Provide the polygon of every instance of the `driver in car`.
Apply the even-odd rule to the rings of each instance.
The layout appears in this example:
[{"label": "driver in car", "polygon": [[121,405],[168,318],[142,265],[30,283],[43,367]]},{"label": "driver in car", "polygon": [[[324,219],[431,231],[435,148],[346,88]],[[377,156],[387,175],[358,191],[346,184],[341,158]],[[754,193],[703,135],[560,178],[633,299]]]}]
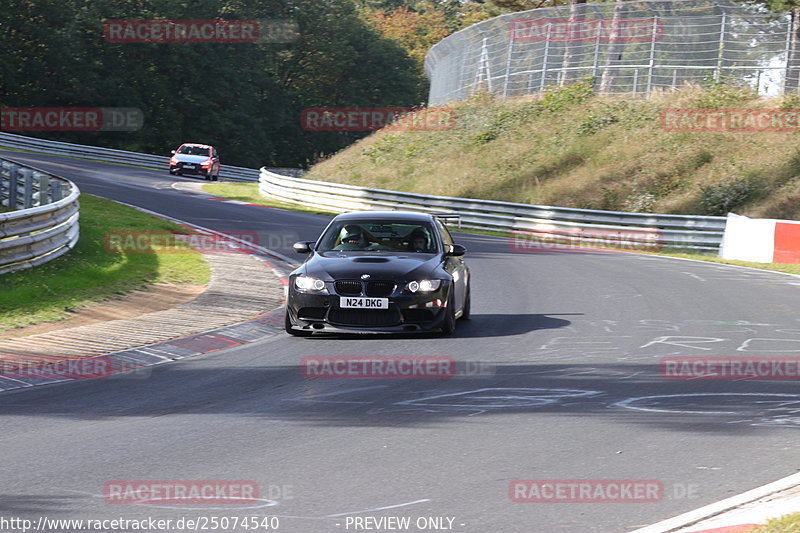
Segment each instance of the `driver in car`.
[{"label": "driver in car", "polygon": [[366,245],[366,241],[360,227],[356,225],[348,225],[343,228],[344,234],[341,239],[341,243],[333,249],[337,250],[362,250]]},{"label": "driver in car", "polygon": [[428,239],[426,234],[421,228],[417,228],[411,233],[410,237],[409,250],[417,252],[427,252],[429,247],[428,246]]}]

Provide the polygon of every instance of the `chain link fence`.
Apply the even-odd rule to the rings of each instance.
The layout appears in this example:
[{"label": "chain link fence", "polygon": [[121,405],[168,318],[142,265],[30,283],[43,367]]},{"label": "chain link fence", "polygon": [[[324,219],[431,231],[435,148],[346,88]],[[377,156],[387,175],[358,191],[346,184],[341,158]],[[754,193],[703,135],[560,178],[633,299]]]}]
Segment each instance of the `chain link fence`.
[{"label": "chain link fence", "polygon": [[748,84],[764,97],[797,91],[800,68],[796,39],[796,20],[788,13],[771,13],[762,8],[720,0],[682,0],[622,1],[617,2],[577,4],[542,8],[500,16],[471,26],[449,36],[433,46],[426,57],[425,69],[430,81],[429,105],[439,105],[463,99],[480,90],[508,97],[537,93],[549,86],[566,84],[588,76],[593,76],[599,92],[645,95],[656,89],[677,87],[689,82],[737,80]]}]

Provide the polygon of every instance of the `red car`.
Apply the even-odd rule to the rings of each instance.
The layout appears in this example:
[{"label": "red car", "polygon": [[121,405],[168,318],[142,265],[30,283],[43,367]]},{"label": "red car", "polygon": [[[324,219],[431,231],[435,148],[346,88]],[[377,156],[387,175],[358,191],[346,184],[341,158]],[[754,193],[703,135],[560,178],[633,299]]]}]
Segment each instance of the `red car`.
[{"label": "red car", "polygon": [[203,144],[189,143],[184,143],[177,150],[173,150],[169,163],[169,170],[171,174],[181,175],[186,174],[201,175],[207,180],[217,180],[219,176],[220,163],[217,151],[213,146]]}]

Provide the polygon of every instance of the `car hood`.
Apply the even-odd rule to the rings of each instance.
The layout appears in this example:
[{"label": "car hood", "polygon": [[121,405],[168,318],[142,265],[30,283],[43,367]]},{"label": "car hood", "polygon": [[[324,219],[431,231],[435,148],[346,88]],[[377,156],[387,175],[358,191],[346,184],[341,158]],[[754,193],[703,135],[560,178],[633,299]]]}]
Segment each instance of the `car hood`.
[{"label": "car hood", "polygon": [[358,279],[364,274],[369,274],[373,280],[385,279],[394,280],[405,280],[424,277],[432,275],[441,264],[441,257],[437,254],[427,254],[399,253],[390,255],[385,252],[381,253],[359,253],[331,251],[332,252],[315,253],[304,266],[305,273],[312,276],[329,279]]},{"label": "car hood", "polygon": [[200,163],[209,159],[209,156],[203,156],[183,154],[176,154],[173,156],[177,161],[181,162]]}]

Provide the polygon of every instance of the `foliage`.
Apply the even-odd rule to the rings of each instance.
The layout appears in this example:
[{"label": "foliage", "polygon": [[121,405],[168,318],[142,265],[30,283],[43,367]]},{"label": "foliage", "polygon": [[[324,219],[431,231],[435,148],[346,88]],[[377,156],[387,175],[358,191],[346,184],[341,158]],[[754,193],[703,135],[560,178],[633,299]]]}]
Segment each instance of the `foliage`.
[{"label": "foliage", "polygon": [[741,179],[708,185],[701,185],[701,197],[700,202],[705,210],[705,214],[712,215],[725,215],[734,209],[741,206],[751,199],[758,189],[758,185],[754,179]]},{"label": "foliage", "polygon": [[[204,142],[218,146],[223,164],[257,167],[262,165],[301,166],[323,154],[335,152],[362,137],[365,133],[305,132],[298,121],[302,108],[315,107],[417,106],[426,93],[426,83],[413,59],[393,40],[384,37],[362,20],[354,0],[296,0],[290,3],[279,0],[160,0],[156,2],[129,0],[86,2],[82,0],[6,0],[0,16],[0,102],[6,107],[136,107],[144,112],[145,126],[136,132],[53,132],[34,135],[50,139],[164,154],[184,141]],[[110,43],[103,39],[103,21],[110,19],[263,19],[266,12],[272,19],[290,19],[298,24],[298,38],[288,42],[190,44]]]},{"label": "foliage", "polygon": [[385,38],[392,39],[400,45],[416,62],[421,72],[425,56],[430,47],[445,37],[450,33],[444,11],[437,9],[431,1],[420,5],[419,10],[413,10],[407,6],[398,7],[391,11],[378,9],[373,9],[366,12],[367,19],[380,33]]},{"label": "foliage", "polygon": [[783,110],[791,110],[800,109],[800,94],[794,93],[783,95],[779,108]]},{"label": "foliage", "polygon": [[708,108],[712,109],[736,106],[758,98],[757,92],[751,87],[743,83],[738,83],[731,81],[724,81],[715,80],[712,75],[708,75],[705,79],[703,88],[694,99],[694,105],[698,108]]},{"label": "foliage", "polygon": [[615,116],[609,115],[596,116],[589,114],[584,122],[582,122],[578,128],[578,134],[587,135],[595,134],[603,128],[607,126],[618,122],[618,120]]},{"label": "foliage", "polygon": [[745,533],[800,533],[800,513],[791,513],[778,518],[768,520],[765,525],[754,528]]}]

